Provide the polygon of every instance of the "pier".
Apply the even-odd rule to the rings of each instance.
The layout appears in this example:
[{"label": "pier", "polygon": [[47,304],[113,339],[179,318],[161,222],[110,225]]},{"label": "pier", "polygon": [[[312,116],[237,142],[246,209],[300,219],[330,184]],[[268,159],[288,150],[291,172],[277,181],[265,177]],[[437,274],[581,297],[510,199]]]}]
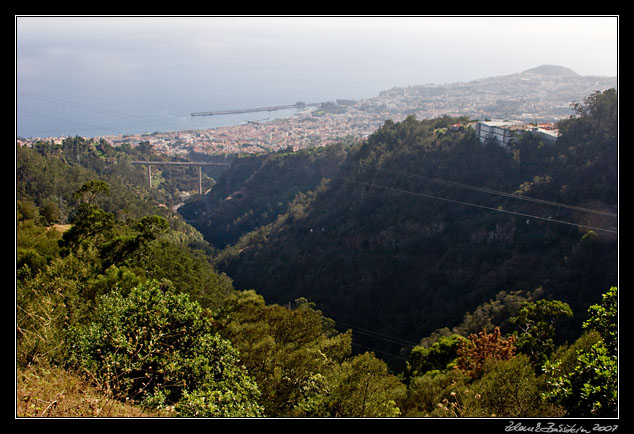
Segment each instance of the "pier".
[{"label": "pier", "polygon": [[306,107],[316,107],[321,105],[321,103],[309,103],[297,102],[296,104],[288,105],[282,105],[245,109],[222,110],[218,111],[198,112],[191,113],[191,116],[210,116],[231,114],[244,113],[258,112],[265,111],[273,111],[293,108],[302,109]]}]

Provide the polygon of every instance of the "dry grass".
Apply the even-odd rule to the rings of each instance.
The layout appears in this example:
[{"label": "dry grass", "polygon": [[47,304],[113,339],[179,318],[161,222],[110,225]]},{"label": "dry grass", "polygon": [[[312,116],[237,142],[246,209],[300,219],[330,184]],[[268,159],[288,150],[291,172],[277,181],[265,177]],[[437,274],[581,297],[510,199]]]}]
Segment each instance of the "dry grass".
[{"label": "dry grass", "polygon": [[17,401],[16,412],[16,418],[35,417],[81,418],[109,417],[114,418],[167,417],[173,416],[173,413],[149,411],[140,407],[109,398],[107,395],[78,376],[60,368],[30,368],[17,371],[16,396]]},{"label": "dry grass", "polygon": [[52,230],[53,229],[60,233],[62,233],[69,229],[72,226],[69,224],[64,224],[66,225],[59,224],[55,224],[47,228],[50,230]]}]

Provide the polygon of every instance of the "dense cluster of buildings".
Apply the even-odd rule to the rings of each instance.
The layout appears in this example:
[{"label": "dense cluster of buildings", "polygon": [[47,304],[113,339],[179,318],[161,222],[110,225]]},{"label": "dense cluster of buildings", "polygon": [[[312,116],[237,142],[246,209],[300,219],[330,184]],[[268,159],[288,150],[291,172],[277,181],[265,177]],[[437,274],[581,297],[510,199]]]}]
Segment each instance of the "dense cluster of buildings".
[{"label": "dense cluster of buildings", "polygon": [[[494,140],[507,147],[516,137],[527,132],[538,135],[546,141],[554,141],[557,137],[555,126],[543,122],[554,122],[572,116],[571,102],[582,100],[596,90],[616,87],[616,77],[582,77],[562,67],[535,68],[521,73],[460,83],[398,87],[381,92],[378,96],[357,102],[349,101],[345,104],[345,110],[339,110],[335,113],[306,107],[300,112],[288,118],[217,128],[122,136],[103,136],[105,140],[114,145],[128,143],[133,146],[142,142],[148,142],[158,151],[173,155],[186,154],[191,151],[209,154],[253,153],[291,148],[295,150],[311,146],[322,146],[341,140],[352,141],[361,140],[373,133],[388,119],[399,122],[409,115],[415,115],[417,119],[432,119],[445,115],[478,119],[490,118],[513,119],[517,121],[481,121],[473,125],[481,141]],[[61,142],[62,138],[33,138],[20,142],[27,145],[36,141]]]},{"label": "dense cluster of buildings", "polygon": [[[222,154],[253,153],[291,148],[296,150],[312,146],[323,146],[342,140],[354,141],[363,139],[371,134],[389,118],[396,120],[391,114],[386,113],[361,111],[351,108],[344,113],[322,113],[315,115],[314,110],[308,109],[287,118],[258,122],[252,121],[239,125],[203,129],[166,132],[158,132],[136,135],[103,136],[92,138],[96,140],[103,139],[115,146],[127,143],[134,147],[142,142],[148,142],[157,151],[171,155],[185,155],[191,151],[213,155]],[[26,145],[40,141],[60,143],[63,138],[42,138],[20,139],[20,144]]]},{"label": "dense cluster of buildings", "polygon": [[[134,146],[147,141],[155,150],[168,155],[187,155],[190,151],[212,155],[226,155],[242,153],[255,153],[288,149],[297,150],[312,146],[325,146],[342,140],[357,141],[367,137],[383,124],[386,118],[396,121],[403,120],[407,115],[384,112],[360,110],[352,108],[341,114],[324,114],[314,117],[309,110],[288,118],[259,122],[251,121],[241,125],[229,126],[198,130],[191,130],[135,135],[96,137],[96,141],[102,138],[115,146],[127,143]],[[479,121],[471,124],[481,141],[494,140],[506,148],[516,137],[527,132],[538,134],[545,140],[549,142],[556,140],[558,133],[553,123],[527,123],[515,121]],[[28,145],[38,141],[46,141],[59,144],[64,138],[35,138],[26,140],[21,139],[21,145]],[[416,113],[418,118],[426,113]]]}]

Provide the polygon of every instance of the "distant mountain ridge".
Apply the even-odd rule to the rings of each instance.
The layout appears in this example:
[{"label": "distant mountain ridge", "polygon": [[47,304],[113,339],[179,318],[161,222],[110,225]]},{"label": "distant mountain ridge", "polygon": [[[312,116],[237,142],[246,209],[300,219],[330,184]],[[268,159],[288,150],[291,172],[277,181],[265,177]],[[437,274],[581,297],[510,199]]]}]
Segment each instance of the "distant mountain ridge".
[{"label": "distant mountain ridge", "polygon": [[554,122],[567,118],[574,113],[571,104],[575,102],[580,102],[589,95],[595,92],[617,87],[617,77],[583,76],[566,67],[554,65],[542,65],[521,72],[508,75],[490,77],[470,81],[441,84],[424,84],[393,88],[382,92],[376,97],[362,102],[367,110],[387,110],[393,113],[415,114],[418,119],[439,117],[443,115],[458,116],[467,116],[473,119],[495,118],[502,119],[512,118],[528,122]]},{"label": "distant mountain ridge", "polygon": [[571,69],[566,67],[555,65],[542,65],[537,67],[532,68],[525,71],[522,73],[532,73],[544,75],[549,76],[558,76],[563,77],[567,76],[580,77],[577,73]]}]

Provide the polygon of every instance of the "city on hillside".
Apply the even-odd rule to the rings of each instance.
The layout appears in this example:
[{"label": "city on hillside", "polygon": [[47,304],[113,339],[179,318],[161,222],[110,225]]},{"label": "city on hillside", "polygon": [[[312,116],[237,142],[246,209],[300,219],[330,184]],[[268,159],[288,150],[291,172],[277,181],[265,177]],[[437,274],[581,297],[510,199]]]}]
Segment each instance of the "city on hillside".
[{"label": "city on hillside", "polygon": [[[469,118],[477,129],[478,135],[492,128],[499,128],[497,136],[506,146],[511,130],[530,130],[538,132],[548,139],[556,137],[555,122],[573,115],[572,105],[594,92],[617,87],[617,77],[581,76],[566,68],[546,65],[515,74],[482,79],[469,82],[438,85],[432,84],[393,88],[382,92],[376,97],[359,101],[341,100],[304,108],[289,118],[256,122],[252,121],[239,125],[206,129],[148,133],[137,135],[100,136],[93,139],[104,139],[114,146],[127,143],[133,146],[146,141],[157,151],[173,156],[186,155],[191,152],[213,155],[227,155],[239,153],[257,153],[289,149],[297,150],[313,146],[324,146],[339,141],[359,141],[370,135],[388,119],[398,122],[413,114],[418,119],[428,119],[445,115]],[[39,141],[61,143],[64,137],[18,138],[18,144],[28,146]],[[485,124],[484,130],[478,127]]]}]

